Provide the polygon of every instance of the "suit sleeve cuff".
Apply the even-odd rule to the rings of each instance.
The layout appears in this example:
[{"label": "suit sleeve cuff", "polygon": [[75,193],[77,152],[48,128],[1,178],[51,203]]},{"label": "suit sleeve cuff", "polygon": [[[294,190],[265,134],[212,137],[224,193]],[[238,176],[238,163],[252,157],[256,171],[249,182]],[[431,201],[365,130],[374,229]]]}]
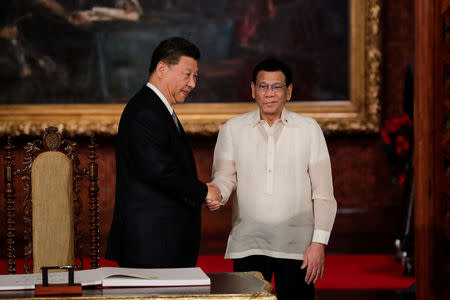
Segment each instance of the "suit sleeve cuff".
[{"label": "suit sleeve cuff", "polygon": [[206,197],[208,193],[208,188],[206,184],[202,182],[200,182],[200,199],[202,199],[201,203],[205,202]]},{"label": "suit sleeve cuff", "polygon": [[313,235],[312,242],[323,243],[321,244],[327,245],[329,240],[330,234],[331,233],[323,230],[315,229],[313,233]]}]

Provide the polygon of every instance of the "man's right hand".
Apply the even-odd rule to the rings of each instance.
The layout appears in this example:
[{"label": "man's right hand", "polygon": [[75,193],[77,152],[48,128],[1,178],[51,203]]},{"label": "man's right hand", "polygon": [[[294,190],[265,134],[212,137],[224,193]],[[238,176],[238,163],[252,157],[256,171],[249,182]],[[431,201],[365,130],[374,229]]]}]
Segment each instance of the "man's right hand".
[{"label": "man's right hand", "polygon": [[221,205],[222,195],[221,197],[220,191],[217,186],[211,183],[207,183],[208,189],[208,193],[206,197],[206,204],[208,208],[210,211],[214,211],[219,209]]}]

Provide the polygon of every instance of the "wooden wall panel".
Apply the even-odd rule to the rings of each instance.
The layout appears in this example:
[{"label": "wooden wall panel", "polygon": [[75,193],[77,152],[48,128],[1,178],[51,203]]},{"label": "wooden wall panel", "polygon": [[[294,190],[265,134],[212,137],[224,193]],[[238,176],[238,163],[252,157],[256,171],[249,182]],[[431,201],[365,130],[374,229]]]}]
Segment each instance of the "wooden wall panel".
[{"label": "wooden wall panel", "polygon": [[403,112],[403,100],[405,73],[408,63],[413,60],[414,42],[413,18],[414,14],[414,1],[402,0],[389,0],[383,1],[384,8],[383,12],[384,16],[383,32],[384,44],[383,58],[384,62],[383,81],[384,86],[383,102],[384,118],[389,119],[398,116]]},{"label": "wooden wall panel", "polygon": [[415,251],[416,273],[416,299],[448,299],[450,295],[450,288],[448,284],[448,279],[450,275],[449,242],[445,234],[448,229],[446,221],[449,209],[445,192],[450,184],[444,168],[448,168],[448,163],[445,159],[445,137],[449,130],[448,116],[444,116],[445,82],[448,77],[449,68],[445,65],[449,58],[447,40],[448,20],[450,12],[449,1],[437,0],[422,1],[416,0],[415,25],[415,62],[416,66],[414,75],[415,89],[414,112],[415,126],[414,135],[415,167],[414,171],[415,187]]}]

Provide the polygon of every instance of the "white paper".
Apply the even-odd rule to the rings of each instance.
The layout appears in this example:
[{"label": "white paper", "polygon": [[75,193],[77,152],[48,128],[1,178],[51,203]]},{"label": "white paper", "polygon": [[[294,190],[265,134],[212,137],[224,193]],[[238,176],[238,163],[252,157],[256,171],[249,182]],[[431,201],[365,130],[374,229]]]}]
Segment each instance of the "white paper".
[{"label": "white paper", "polygon": [[41,274],[22,274],[18,275],[14,274],[15,275],[0,275],[0,290],[21,290],[34,289],[35,284],[39,284],[42,283]]},{"label": "white paper", "polygon": [[143,286],[195,286],[210,285],[210,278],[199,268],[178,268],[156,269],[141,269],[117,268],[117,273],[109,276],[103,280],[102,284],[104,287],[123,286],[136,286],[134,287]]},{"label": "white paper", "polygon": [[[83,286],[96,285],[107,287],[121,286],[125,287],[156,286],[195,286],[210,285],[210,278],[199,268],[181,268],[159,269],[114,268],[112,267],[105,267],[101,268],[88,270],[75,271],[74,282],[79,283]],[[0,290],[21,290],[34,289],[35,284],[42,284],[42,274],[21,274],[19,275],[0,275]],[[49,273],[49,284],[64,283],[68,283],[68,272],[58,272],[54,273]]]}]

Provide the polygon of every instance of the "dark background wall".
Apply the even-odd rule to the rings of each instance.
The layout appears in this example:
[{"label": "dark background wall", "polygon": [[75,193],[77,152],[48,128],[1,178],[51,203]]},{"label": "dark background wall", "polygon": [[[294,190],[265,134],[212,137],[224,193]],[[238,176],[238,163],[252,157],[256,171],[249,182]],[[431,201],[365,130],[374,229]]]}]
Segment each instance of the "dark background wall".
[{"label": "dark background wall", "polygon": [[[394,253],[393,241],[395,236],[402,228],[406,197],[405,191],[392,184],[388,162],[383,151],[380,136],[375,135],[327,136],[327,140],[333,169],[335,196],[338,202],[338,215],[327,252],[367,253],[372,252]],[[392,1],[386,0],[384,4],[383,26],[384,30],[383,55],[382,120],[400,116],[403,112],[403,99],[405,70],[413,55],[413,1],[401,0]],[[113,211],[115,179],[114,137],[100,137],[97,142],[102,146],[99,150],[100,191],[101,253],[105,252],[105,245]],[[201,253],[224,253],[231,222],[231,207],[228,203],[222,210],[212,213],[204,209],[203,216]],[[201,180],[209,181],[213,153],[216,137],[191,136],[190,140],[193,147]],[[0,222],[5,225],[0,226],[0,255],[4,257],[6,249],[6,206],[3,195],[0,202]],[[21,207],[23,194],[21,187],[17,184],[17,237],[23,232]],[[24,153],[18,152],[16,159],[16,167],[20,168]],[[17,245],[17,257],[22,256],[21,242],[18,238]],[[82,162],[87,163],[86,152],[81,152]],[[83,195],[82,199],[85,210],[87,207],[87,197]],[[0,172],[0,183],[3,189],[3,172]],[[83,234],[87,239],[87,225],[83,230]],[[22,144],[25,139],[18,139],[16,144]],[[0,143],[5,144],[3,138]]]}]

